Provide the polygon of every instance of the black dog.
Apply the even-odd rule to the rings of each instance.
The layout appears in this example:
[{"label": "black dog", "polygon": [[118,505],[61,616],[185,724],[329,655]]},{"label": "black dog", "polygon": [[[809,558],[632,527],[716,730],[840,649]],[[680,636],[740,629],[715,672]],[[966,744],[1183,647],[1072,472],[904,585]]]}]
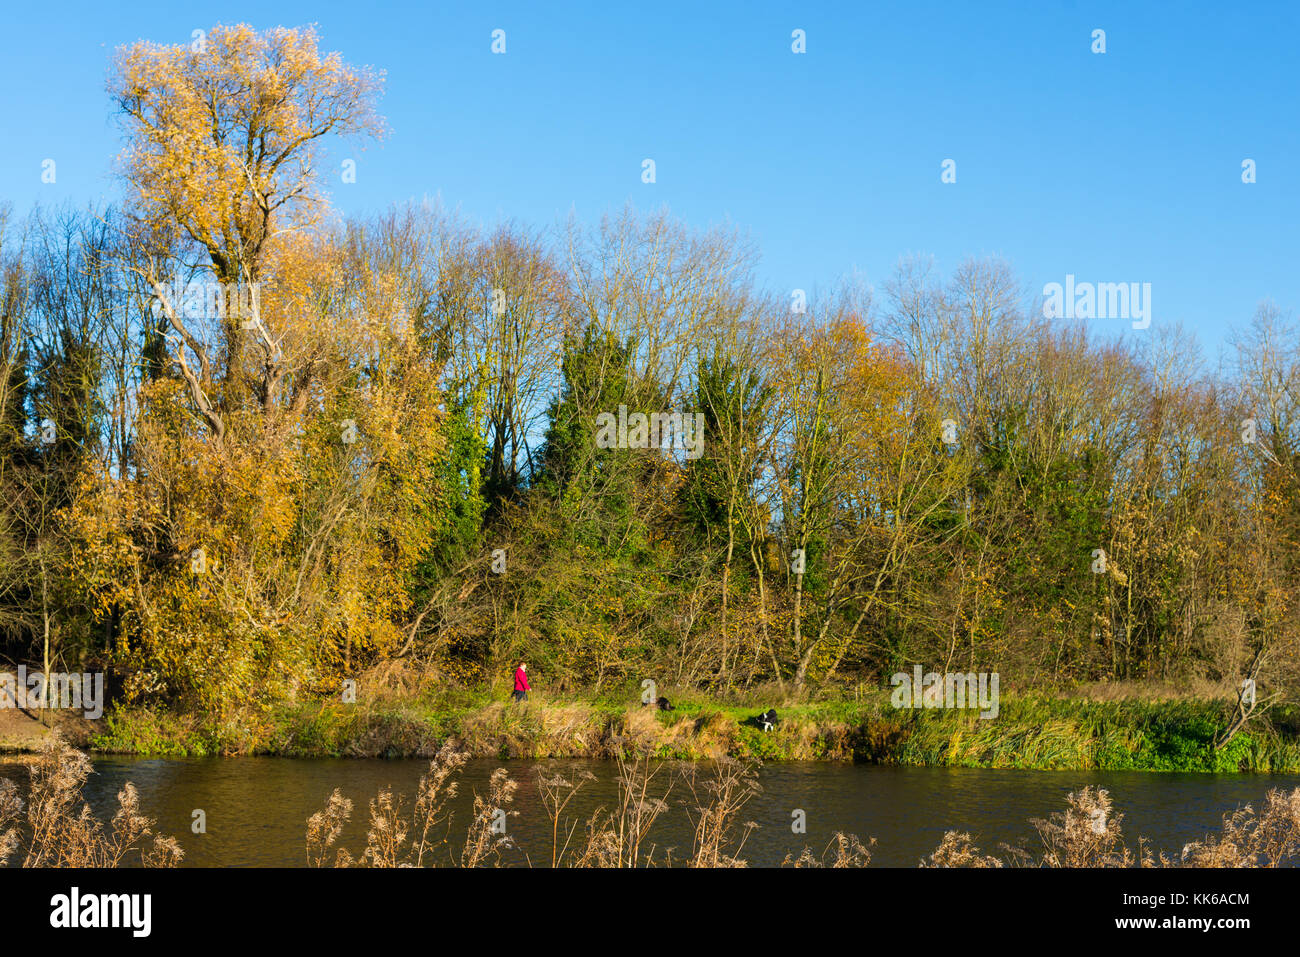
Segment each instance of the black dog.
[{"label": "black dog", "polygon": [[778,722],[778,716],[775,709],[768,709],[759,715],[751,718],[745,723],[750,726],[761,729],[765,732],[769,732],[775,728]]},{"label": "black dog", "polygon": [[659,697],[657,701],[657,706],[660,711],[669,711],[674,710],[674,708],[666,697]]}]

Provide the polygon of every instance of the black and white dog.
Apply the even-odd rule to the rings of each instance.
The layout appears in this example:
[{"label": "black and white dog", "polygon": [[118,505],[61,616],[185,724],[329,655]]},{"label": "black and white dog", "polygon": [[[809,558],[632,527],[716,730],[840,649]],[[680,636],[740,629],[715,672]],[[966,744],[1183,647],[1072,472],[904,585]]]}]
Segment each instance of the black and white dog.
[{"label": "black and white dog", "polygon": [[775,728],[778,722],[778,716],[775,709],[769,709],[756,716],[752,717],[746,723],[753,727],[759,728],[765,732],[770,732]]}]

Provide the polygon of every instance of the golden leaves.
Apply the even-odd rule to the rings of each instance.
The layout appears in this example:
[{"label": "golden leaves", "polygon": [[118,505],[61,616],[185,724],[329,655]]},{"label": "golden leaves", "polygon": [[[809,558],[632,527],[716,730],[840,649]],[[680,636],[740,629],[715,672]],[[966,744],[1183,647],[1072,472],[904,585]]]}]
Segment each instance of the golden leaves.
[{"label": "golden leaves", "polygon": [[345,64],[336,53],[322,54],[315,27],[277,28],[261,33],[246,24],[214,27],[201,51],[141,41],[118,50],[110,83],[129,140],[119,162],[145,217],[176,223],[186,235],[209,250],[222,280],[237,278],[242,270],[255,277],[262,245],[279,231],[316,222],[322,207],[314,175],[320,139],[328,135],[380,136],[384,125],[373,107],[382,87],[382,74]]}]

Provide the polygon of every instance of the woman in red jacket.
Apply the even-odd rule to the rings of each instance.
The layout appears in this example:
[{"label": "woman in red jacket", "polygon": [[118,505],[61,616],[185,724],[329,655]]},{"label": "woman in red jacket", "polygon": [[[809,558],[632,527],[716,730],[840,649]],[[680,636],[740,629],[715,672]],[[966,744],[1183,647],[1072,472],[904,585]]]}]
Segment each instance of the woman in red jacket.
[{"label": "woman in red jacket", "polygon": [[528,682],[526,674],[526,663],[521,662],[515,673],[515,689],[513,695],[515,702],[526,701],[528,692],[531,688]]}]

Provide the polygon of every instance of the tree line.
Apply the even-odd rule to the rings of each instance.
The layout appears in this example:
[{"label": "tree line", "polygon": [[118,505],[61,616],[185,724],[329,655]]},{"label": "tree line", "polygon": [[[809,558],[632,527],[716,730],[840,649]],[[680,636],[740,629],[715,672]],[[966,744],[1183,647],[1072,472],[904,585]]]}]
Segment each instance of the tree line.
[{"label": "tree line", "polygon": [[[105,669],[121,699],[166,702],[223,719],[248,706],[338,690],[340,681],[399,658],[451,685],[481,683],[524,657],[556,687],[607,689],[642,680],[723,690],[768,683],[791,695],[844,683],[874,685],[919,661],[933,670],[999,671],[1005,687],[1064,687],[1090,681],[1258,682],[1269,694],[1295,695],[1300,526],[1300,329],[1269,301],[1243,322],[1217,364],[1175,325],[1109,338],[1044,313],[1005,262],[973,258],[945,276],[925,257],[906,258],[876,290],[850,279],[825,292],[768,292],[755,281],[756,252],[742,235],[627,210],[590,224],[476,226],[439,205],[415,204],[350,219],[331,212],[320,171],[327,142],[382,137],[381,75],[321,51],[313,29],[215,28],[200,49],[140,43],[117,51],[108,89],[123,131],[120,205],[0,216],[0,654],[48,670]],[[702,423],[702,444],[596,441],[613,414],[637,428],[638,416]]]}]

